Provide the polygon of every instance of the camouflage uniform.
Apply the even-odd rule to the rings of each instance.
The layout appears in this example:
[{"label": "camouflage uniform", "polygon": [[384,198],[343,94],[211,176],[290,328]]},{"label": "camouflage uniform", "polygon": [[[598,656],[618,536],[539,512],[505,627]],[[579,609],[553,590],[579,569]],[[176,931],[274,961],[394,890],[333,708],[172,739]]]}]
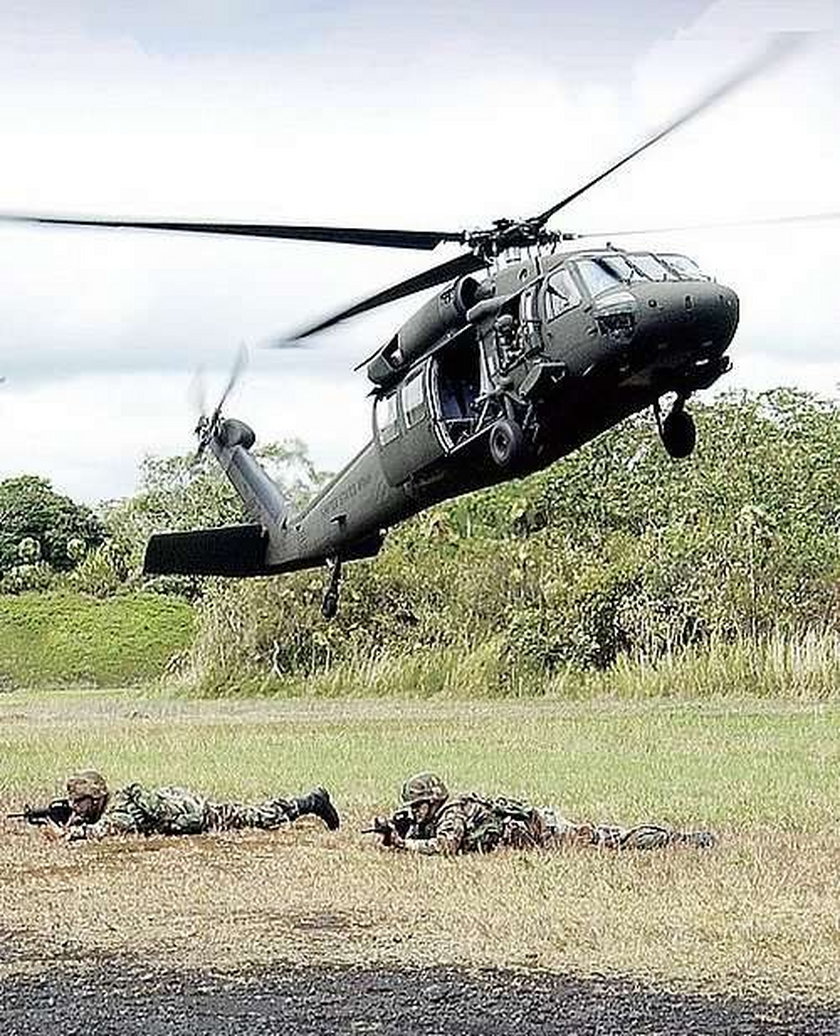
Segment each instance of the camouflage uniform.
[{"label": "camouflage uniform", "polygon": [[[405,783],[402,799],[409,803],[430,802],[430,815],[409,827],[404,839],[395,840],[395,845],[408,851],[426,854],[452,854],[468,852],[489,852],[499,847],[522,848],[552,848],[574,843],[591,845],[603,849],[652,849],[677,844],[687,844],[705,848],[714,844],[714,836],[709,832],[680,832],[654,825],[625,828],[611,825],[577,824],[567,819],[554,807],[532,807],[526,803],[505,798],[490,799],[473,794],[450,798],[443,782],[433,774],[420,774]],[[431,797],[422,797],[431,788]]]},{"label": "camouflage uniform", "polygon": [[531,848],[543,846],[546,837],[544,820],[539,810],[533,809],[525,804],[506,799],[488,800],[472,793],[449,800],[431,817],[424,822],[412,824],[404,840],[404,848],[409,851],[430,854],[452,854],[464,852],[489,852],[498,847]]},{"label": "camouflage uniform", "polygon": [[268,829],[275,829],[295,819],[297,815],[288,801],[278,799],[251,806],[234,803],[213,803],[186,789],[175,787],[148,788],[136,783],[113,793],[102,815],[95,823],[74,825],[73,837],[99,838],[111,835],[130,834],[161,834],[174,835],[203,833],[208,831],[250,827]]},{"label": "camouflage uniform", "polygon": [[302,798],[288,800],[277,798],[253,805],[225,802],[211,802],[187,789],[175,787],[150,788],[134,783],[109,795],[104,780],[92,770],[68,780],[68,796],[72,805],[75,798],[97,796],[102,805],[98,817],[91,822],[77,815],[71,819],[69,835],[71,840],[129,834],[154,834],[177,835],[246,828],[276,829],[310,812],[322,818],[330,829],[338,828],[339,820],[326,792],[319,788]]}]

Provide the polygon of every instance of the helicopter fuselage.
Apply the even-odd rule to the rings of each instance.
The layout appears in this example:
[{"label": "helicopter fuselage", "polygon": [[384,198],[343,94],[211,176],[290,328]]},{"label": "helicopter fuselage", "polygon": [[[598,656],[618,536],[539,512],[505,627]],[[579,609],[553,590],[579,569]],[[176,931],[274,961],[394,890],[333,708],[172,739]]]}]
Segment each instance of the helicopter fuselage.
[{"label": "helicopter fuselage", "polygon": [[147,553],[146,571],[184,571],[236,575],[264,575],[375,555],[387,528],[442,500],[541,469],[633,413],[658,404],[659,398],[675,392],[679,408],[692,392],[709,386],[730,367],[725,353],[738,325],[738,298],[732,290],[709,279],[687,258],[601,249],[533,257],[501,267],[483,281],[465,276],[426,303],[370,361],[367,372],[373,383],[372,439],[300,514],[285,514],[274,486],[247,451],[254,437],[242,422],[224,421],[210,445],[257,523],[224,531],[228,540],[211,539],[219,530],[154,537]]},{"label": "helicopter fuselage", "polygon": [[[436,502],[545,467],[632,413],[642,410],[672,391],[683,399],[717,379],[730,365],[724,355],[738,324],[738,299],[733,291],[686,267],[684,272],[661,281],[638,277],[610,285],[598,257],[626,264],[623,253],[586,252],[536,258],[509,266],[467,291],[476,299],[458,326],[431,340],[422,354],[382,379],[381,360],[388,347],[371,362],[368,373],[380,375],[373,411],[373,439],[302,513],[289,521],[275,562],[318,561],[334,554],[375,546],[379,532]],[[493,428],[501,419],[515,423],[524,433],[514,456],[494,458],[490,443]],[[461,284],[441,294],[446,306]]]}]

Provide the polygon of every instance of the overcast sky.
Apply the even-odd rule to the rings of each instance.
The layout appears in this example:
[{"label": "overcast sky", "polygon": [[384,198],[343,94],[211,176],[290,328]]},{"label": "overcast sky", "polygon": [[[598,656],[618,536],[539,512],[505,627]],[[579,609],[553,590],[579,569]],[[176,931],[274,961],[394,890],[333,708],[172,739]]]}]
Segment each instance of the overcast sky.
[{"label": "overcast sky", "polygon": [[[661,227],[840,210],[840,0],[644,0],[480,0],[272,0],[145,0],[3,0],[0,14],[0,211],[456,229],[544,210],[761,48],[769,32],[820,30],[815,45],[678,132],[565,210],[562,227],[579,232]],[[239,342],[255,345],[450,255],[282,242],[0,225],[0,292],[3,328],[0,398],[5,433],[0,478],[23,472],[45,474],[61,490],[91,503],[132,493],[141,456],[186,452],[195,418],[188,396],[193,370],[206,367],[208,396],[218,393]],[[727,386],[792,384],[836,395],[840,376],[840,228],[839,221],[794,226],[655,234],[627,242],[686,252],[741,295],[742,317]],[[251,422],[263,442],[298,434],[321,467],[337,468],[369,437],[368,385],[352,364],[385,340],[417,304],[409,300],[343,326],[292,352],[251,349],[251,364],[227,411]]]}]

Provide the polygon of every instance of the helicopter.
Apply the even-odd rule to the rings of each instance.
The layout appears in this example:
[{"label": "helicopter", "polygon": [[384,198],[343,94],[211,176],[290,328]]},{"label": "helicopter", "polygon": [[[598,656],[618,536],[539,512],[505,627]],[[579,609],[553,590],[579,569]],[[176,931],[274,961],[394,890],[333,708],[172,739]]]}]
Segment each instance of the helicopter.
[{"label": "helicopter", "polygon": [[[548,229],[547,223],[560,211],[625,164],[792,51],[795,41],[778,42],[648,138],[539,215],[524,219],[498,219],[487,228],[468,232],[64,217],[5,214],[2,221],[274,238],[422,250],[453,242],[466,247],[461,254],[372,295],[302,329],[279,344],[293,344],[379,306],[431,288],[444,286],[355,369],[365,368],[372,387],[372,439],[302,510],[296,513],[251,452],[257,436],[245,421],[223,416],[223,406],[243,367],[241,356],[216,407],[197,423],[198,454],[210,450],[239,496],[251,521],[240,525],[153,535],[146,546],[144,573],[243,577],[266,576],[320,566],[328,568],[321,610],[326,619],[337,614],[343,563],[376,556],[390,527],[440,501],[539,471],[634,413],[652,408],[664,450],[676,460],[690,456],[696,442],[696,427],[686,404],[694,393],[708,388],[732,367],[727,353],[739,321],[739,296],[680,253],[581,244],[592,236]],[[661,401],[673,398],[666,414]]]}]

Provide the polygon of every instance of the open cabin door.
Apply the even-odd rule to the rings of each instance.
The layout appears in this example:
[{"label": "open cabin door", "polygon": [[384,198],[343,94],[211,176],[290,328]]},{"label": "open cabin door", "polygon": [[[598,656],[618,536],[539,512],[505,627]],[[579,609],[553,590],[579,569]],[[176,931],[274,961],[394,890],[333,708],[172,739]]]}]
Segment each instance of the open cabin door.
[{"label": "open cabin door", "polygon": [[431,387],[434,404],[438,437],[444,451],[449,452],[472,436],[476,430],[478,414],[478,402],[481,392],[481,351],[474,327],[467,327],[434,354],[431,363]]}]

